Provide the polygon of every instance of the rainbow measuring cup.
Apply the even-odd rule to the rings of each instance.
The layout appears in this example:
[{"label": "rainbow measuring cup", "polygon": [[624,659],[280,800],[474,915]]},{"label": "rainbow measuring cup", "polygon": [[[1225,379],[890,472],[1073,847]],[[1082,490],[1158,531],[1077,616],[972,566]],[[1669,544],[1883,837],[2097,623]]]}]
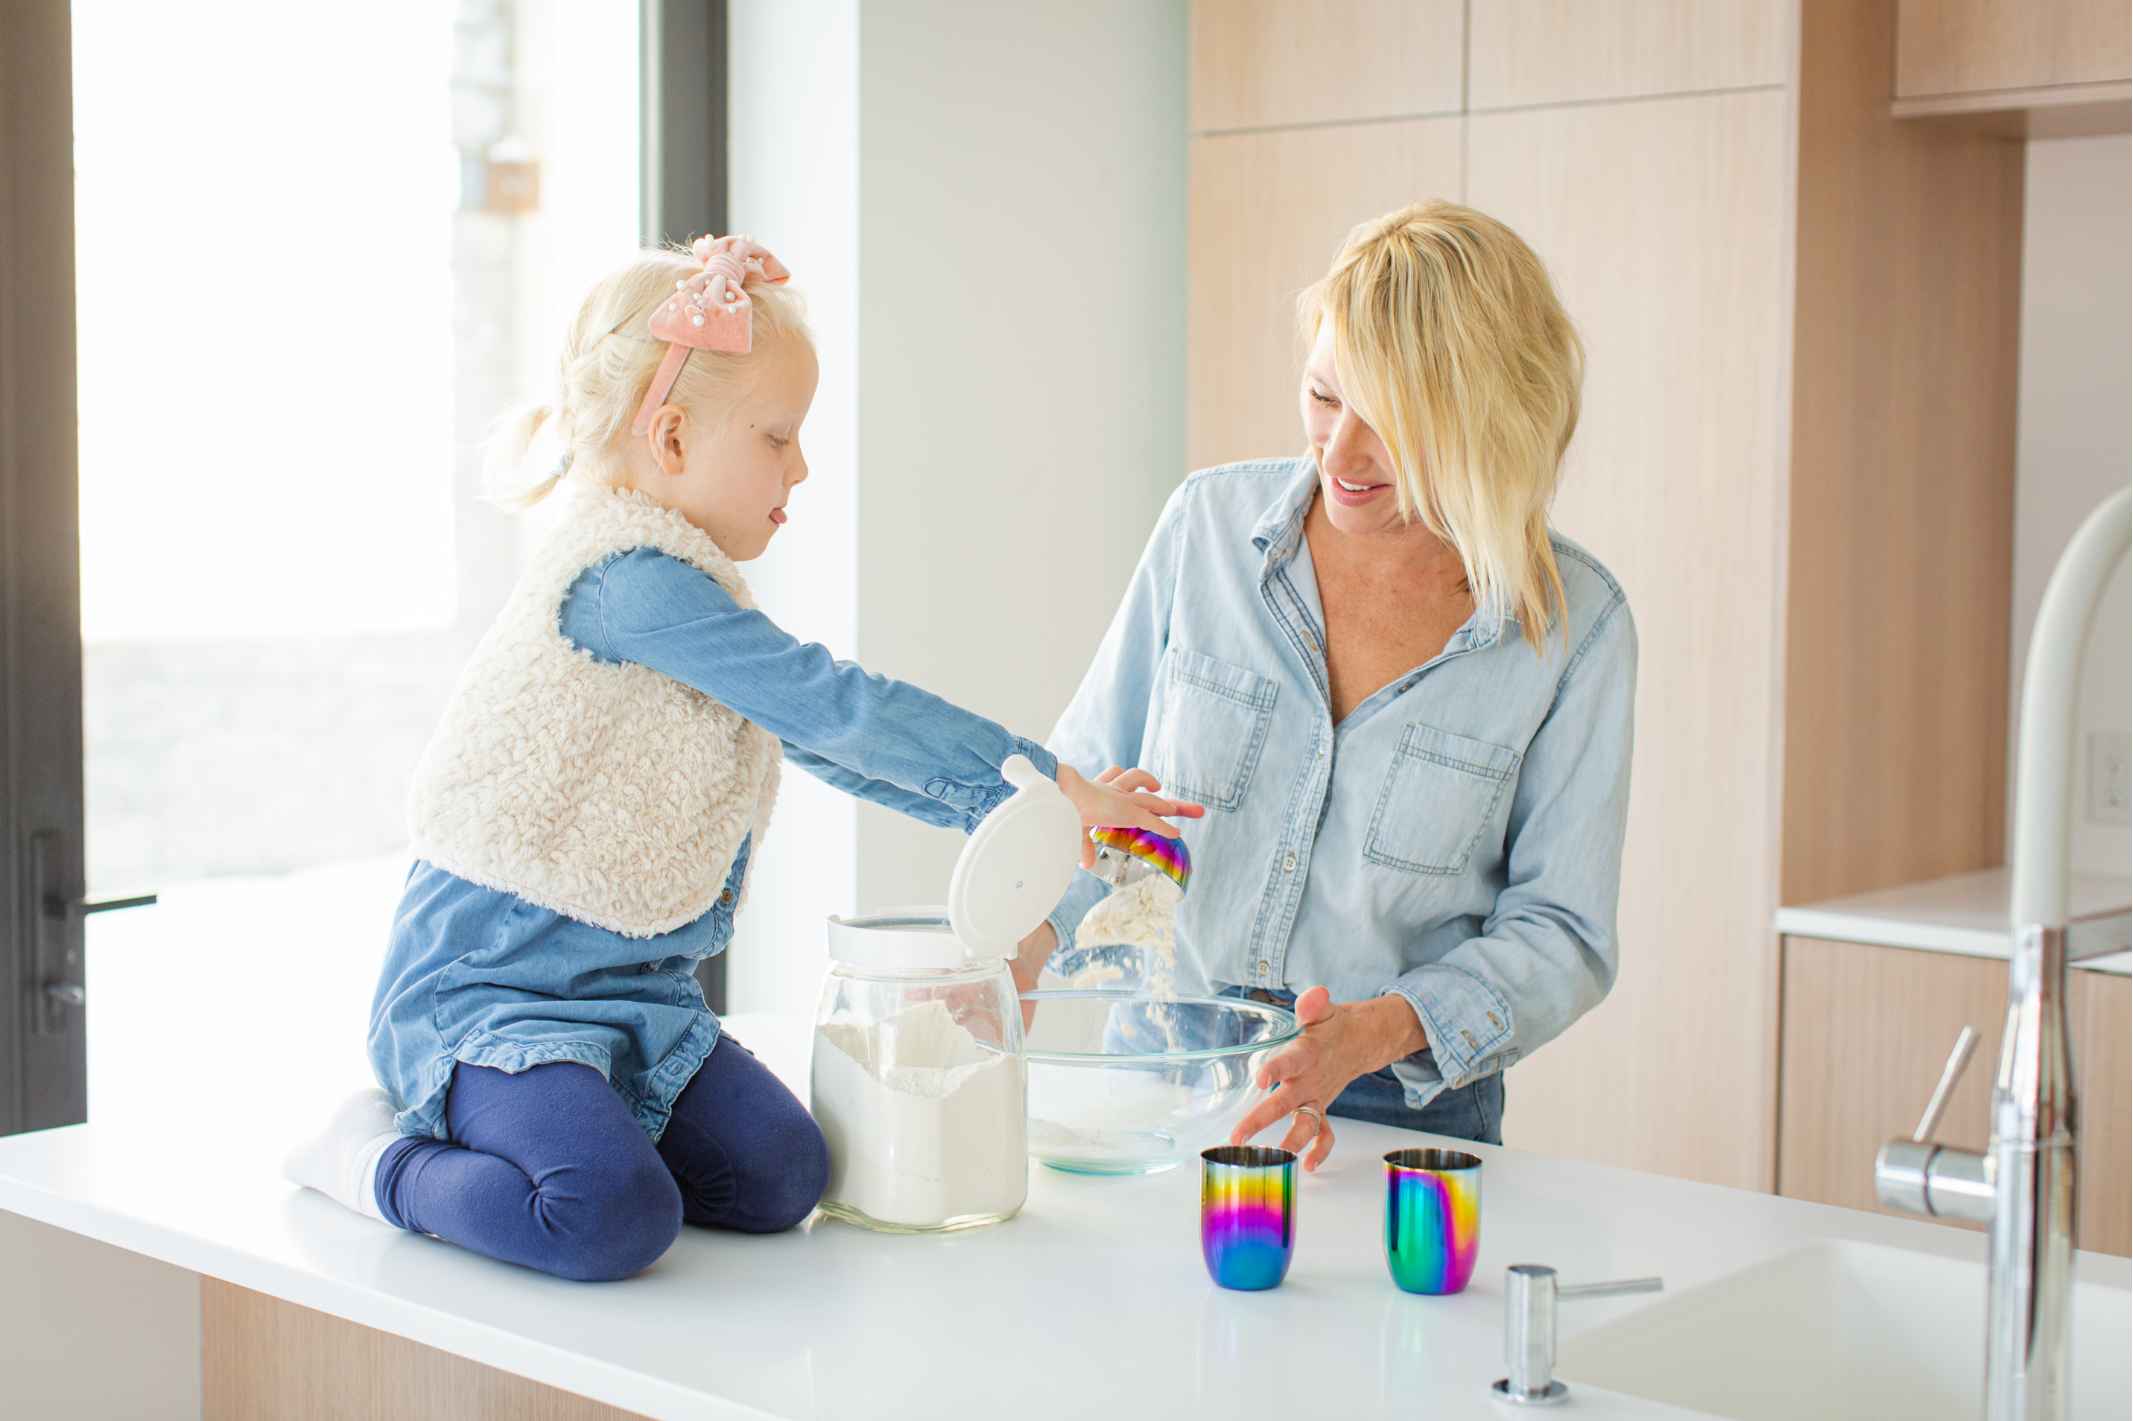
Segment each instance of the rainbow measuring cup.
[{"label": "rainbow measuring cup", "polygon": [[1284,1149],[1250,1146],[1223,1146],[1204,1150],[1201,1222],[1202,1252],[1210,1277],[1221,1287],[1237,1290],[1266,1290],[1281,1284],[1292,1260],[1295,1234],[1295,1153]]},{"label": "rainbow measuring cup", "polygon": [[1478,1248],[1482,1160],[1471,1153],[1420,1147],[1386,1153],[1385,1255],[1392,1280],[1405,1292],[1430,1295],[1456,1294],[1466,1288],[1474,1269]]},{"label": "rainbow measuring cup", "polygon": [[1190,852],[1182,838],[1166,838],[1150,831],[1127,827],[1100,827],[1088,831],[1088,838],[1096,847],[1097,865],[1092,871],[1115,888],[1128,886],[1151,874],[1159,874],[1175,883],[1181,893],[1189,887],[1192,869]]}]

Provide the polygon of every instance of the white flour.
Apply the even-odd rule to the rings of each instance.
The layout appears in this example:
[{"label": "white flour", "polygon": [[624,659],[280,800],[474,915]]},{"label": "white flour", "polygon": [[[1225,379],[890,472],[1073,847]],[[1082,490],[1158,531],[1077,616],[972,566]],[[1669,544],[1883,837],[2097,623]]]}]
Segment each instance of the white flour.
[{"label": "white flour", "polygon": [[[1171,879],[1153,874],[1107,895],[1088,911],[1075,933],[1076,946],[1084,948],[1128,944],[1142,948],[1146,958],[1146,991],[1157,998],[1174,998],[1177,961],[1174,917],[1183,893]],[[1077,987],[1112,983],[1121,975],[1119,968],[1097,966],[1085,969],[1071,980]]]},{"label": "white flour", "polygon": [[[1134,985],[1158,1003],[1178,999],[1175,913],[1184,893],[1172,879],[1155,873],[1106,896],[1088,911],[1076,932],[1076,945],[1085,948],[1112,945],[1129,945],[1143,949],[1145,978],[1137,984],[1123,982],[1124,968],[1110,963],[1087,966],[1068,980],[1076,988],[1103,988]],[[1149,1021],[1164,1034],[1166,1049],[1177,1050],[1196,1044],[1182,1039],[1176,1012],[1159,1005],[1149,1008]]]},{"label": "white flour", "polygon": [[1025,1199],[1027,1184],[1025,1089],[1020,1058],[984,1046],[955,1020],[945,1004],[935,999],[871,1025],[833,1020],[817,1028],[812,1057],[812,1111],[828,1143],[832,1171],[825,1201],[887,1224],[926,1229],[959,1219],[1015,1213]]}]

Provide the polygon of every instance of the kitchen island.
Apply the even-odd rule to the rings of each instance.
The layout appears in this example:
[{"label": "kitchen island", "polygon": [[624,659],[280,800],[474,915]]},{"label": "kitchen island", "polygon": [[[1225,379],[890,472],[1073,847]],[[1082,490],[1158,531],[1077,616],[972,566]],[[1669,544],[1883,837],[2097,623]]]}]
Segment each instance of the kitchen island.
[{"label": "kitchen island", "polygon": [[[1504,1267],[1521,1261],[1551,1264],[1567,1283],[1663,1274],[1666,1294],[1564,1305],[1562,1374],[1586,1417],[1678,1417],[1705,1413],[1649,1399],[1674,1394],[1658,1381],[1632,1395],[1581,1380],[1581,1372],[1621,1380],[1612,1345],[1580,1352],[1579,1338],[1721,1311],[1759,1271],[1841,1247],[1920,1262],[1974,1284],[1982,1317],[1984,1239],[1921,1223],[1486,1146],[1479,1266],[1468,1292],[1448,1299],[1403,1295],[1388,1281],[1380,1247],[1383,1152],[1422,1137],[1348,1121],[1329,1167],[1300,1186],[1297,1253],[1287,1284],[1269,1294],[1224,1293],[1207,1279],[1197,1249],[1197,1169],[1131,1179],[1085,1178],[1036,1169],[1025,1213],[1003,1226],[942,1237],[882,1236],[824,1219],[784,1236],[750,1237],[690,1230],[650,1272],[621,1284],[577,1285],[507,1266],[361,1218],[280,1178],[276,1133],[219,1141],[210,1168],[197,1161],[200,1123],[164,1112],[0,1140],[0,1209],[197,1273],[205,1280],[206,1414],[250,1414],[237,1399],[249,1385],[316,1399],[320,1414],[356,1414],[394,1380],[362,1374],[392,1351],[362,1344],[370,1329],[435,1350],[420,1386],[441,1414],[479,1414],[471,1399],[504,1384],[544,1398],[540,1415],[726,1418],[1161,1417],[1234,1413],[1375,1417],[1504,1417],[1488,1386],[1502,1373]],[[730,1024],[782,1077],[805,1091],[806,1026],[797,1020],[739,1018]],[[2076,1260],[2083,1302],[2124,1330],[2127,1260],[2084,1253]],[[2077,1393],[2127,1407],[2123,1355],[2083,1355],[2076,1340]],[[1784,1318],[1739,1329],[1739,1357],[1767,1366]],[[1956,1392],[1978,1337],[1942,1338]],[[184,1162],[184,1168],[142,1169],[143,1159]]]}]

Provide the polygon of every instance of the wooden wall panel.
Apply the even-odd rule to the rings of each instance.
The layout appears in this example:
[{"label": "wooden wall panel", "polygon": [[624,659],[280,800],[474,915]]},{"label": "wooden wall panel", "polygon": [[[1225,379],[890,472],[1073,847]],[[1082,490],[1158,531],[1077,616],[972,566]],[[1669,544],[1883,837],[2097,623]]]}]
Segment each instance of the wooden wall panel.
[{"label": "wooden wall panel", "polygon": [[1890,118],[1884,86],[1894,47],[1889,6],[1810,0],[1803,8],[1785,694],[1783,902],[1800,903],[1994,866],[2003,860],[2023,159],[2019,143]]},{"label": "wooden wall panel", "polygon": [[1545,259],[1589,350],[1583,421],[1569,457],[1555,522],[1612,568],[1624,585],[1641,634],[1638,727],[1621,907],[1621,976],[1609,1000],[1556,1043],[1516,1066],[1508,1082],[1507,1142],[1523,1147],[1746,1187],[1769,1187],[1774,1085],[1774,825],[1773,777],[1782,525],[1781,419],[1787,325],[1784,318],[1786,95],[1758,92],[1470,117],[1469,201],[1519,231]]},{"label": "wooden wall panel", "polygon": [[1458,113],[1462,106],[1463,0],[1192,0],[1190,128],[1205,131]]},{"label": "wooden wall panel", "polygon": [[1471,7],[1468,104],[1472,110],[1779,85],[1787,82],[1793,29],[1793,7],[1775,0],[1489,0]]},{"label": "wooden wall panel", "polygon": [[2133,75],[2133,22],[2125,0],[1899,0],[1894,93],[1900,98],[2126,80]]},{"label": "wooden wall panel", "polygon": [[[1936,1138],[1965,1149],[1982,1150],[1989,1135],[1988,1103],[2007,993],[2008,968],[2000,961],[1793,937],[1785,939],[1779,1192],[1791,1197],[1881,1212],[1874,1199],[1873,1160],[1883,1141],[1908,1137],[1929,1098],[1958,1032],[1967,1023],[1982,1035],[1978,1051],[1943,1115]],[[2080,1130],[2078,1247],[2125,1255],[2133,1245],[2133,1193],[2126,1170],[2133,1139],[2128,1007],[2133,1004],[2133,983],[2125,978],[2076,970],[2069,983]]]},{"label": "wooden wall panel", "polygon": [[629,1421],[637,1415],[386,1333],[211,1278],[202,1277],[203,1415],[211,1421],[275,1421],[299,1417],[314,1421]]},{"label": "wooden wall panel", "polygon": [[1352,226],[1425,197],[1457,197],[1460,187],[1458,118],[1192,139],[1189,213],[1188,460],[1195,469],[1239,458],[1289,455],[1303,449],[1297,394],[1303,352],[1296,332],[1295,297],[1327,270]]}]

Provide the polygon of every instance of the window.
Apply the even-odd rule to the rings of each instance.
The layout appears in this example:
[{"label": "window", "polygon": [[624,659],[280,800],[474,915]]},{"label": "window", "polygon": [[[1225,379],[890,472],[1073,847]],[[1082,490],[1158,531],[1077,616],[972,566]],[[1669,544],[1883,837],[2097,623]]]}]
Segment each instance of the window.
[{"label": "window", "polygon": [[[158,6],[79,0],[74,9],[86,839],[91,897],[150,886],[164,895],[154,911],[99,915],[89,923],[91,1110],[123,1079],[129,1103],[174,1037],[157,1004],[207,984],[257,998],[261,1040],[183,1047],[232,1051],[232,1068],[309,1044],[358,1070],[367,1005],[407,861],[402,803],[411,770],[465,657],[510,587],[528,528],[480,500],[483,433],[516,402],[546,394],[562,329],[587,285],[637,246],[640,216],[637,8],[540,0],[349,8],[257,2]],[[169,56],[218,53],[212,73]]]}]

